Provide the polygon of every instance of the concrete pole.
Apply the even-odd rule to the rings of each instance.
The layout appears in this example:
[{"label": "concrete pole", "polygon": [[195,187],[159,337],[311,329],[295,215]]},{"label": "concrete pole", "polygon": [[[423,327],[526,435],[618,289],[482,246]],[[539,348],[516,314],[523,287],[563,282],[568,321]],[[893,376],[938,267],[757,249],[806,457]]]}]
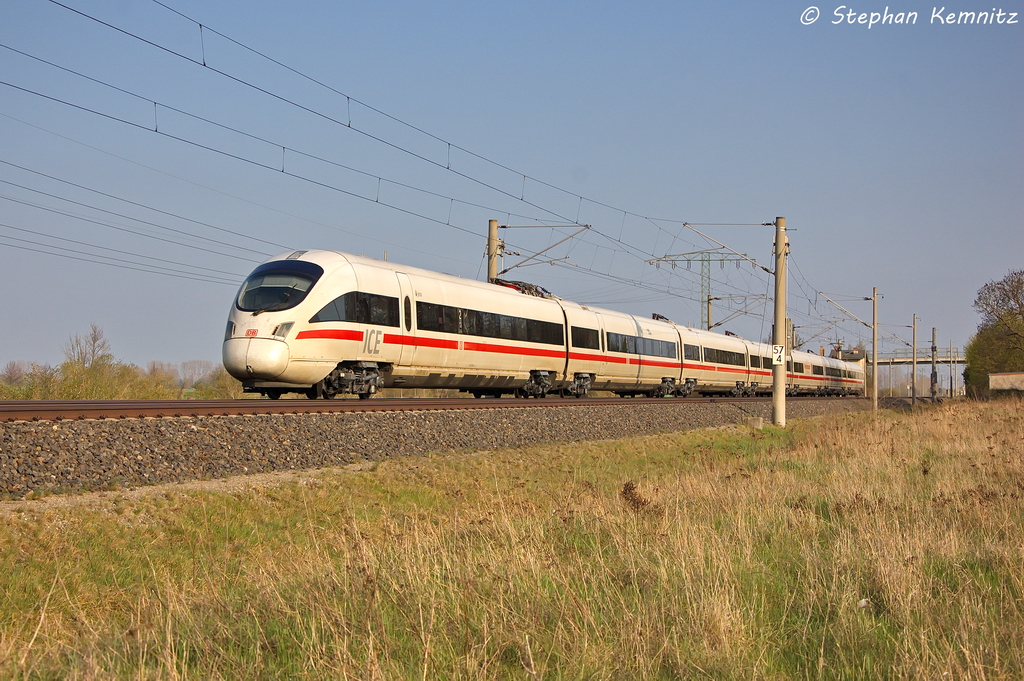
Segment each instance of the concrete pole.
[{"label": "concrete pole", "polygon": [[709,295],[707,298],[707,330],[711,330],[713,325],[712,316],[712,297]]},{"label": "concrete pole", "polygon": [[498,220],[489,220],[487,243],[487,279],[488,283],[492,283],[497,278],[498,272],[498,255],[499,251],[498,224]]},{"label": "concrete pole", "polygon": [[937,341],[936,328],[933,326],[932,333],[931,356],[931,369],[930,386],[931,402],[933,403],[937,402],[937,385],[938,381],[937,362]]},{"label": "concrete pole", "polygon": [[953,398],[955,390],[954,381],[954,371],[953,358],[954,360],[952,341],[950,341],[949,354],[949,370],[950,374],[949,393],[949,398]]},{"label": "concrete pole", "polygon": [[872,298],[873,303],[872,340],[872,409],[877,412],[878,406],[878,300],[877,287],[874,287]]},{"label": "concrete pole", "polygon": [[916,369],[917,365],[917,318],[915,313],[913,316],[912,351],[912,381],[911,386],[912,408],[916,407],[916,381],[917,373]]},{"label": "concrete pole", "polygon": [[786,405],[785,401],[787,362],[789,350],[786,346],[787,270],[786,257],[789,251],[788,238],[786,234],[786,217],[777,217],[775,223],[776,228],[775,241],[775,286],[773,344],[777,346],[783,346],[782,364],[773,364],[773,397],[772,402],[773,424],[782,427],[786,426]]}]

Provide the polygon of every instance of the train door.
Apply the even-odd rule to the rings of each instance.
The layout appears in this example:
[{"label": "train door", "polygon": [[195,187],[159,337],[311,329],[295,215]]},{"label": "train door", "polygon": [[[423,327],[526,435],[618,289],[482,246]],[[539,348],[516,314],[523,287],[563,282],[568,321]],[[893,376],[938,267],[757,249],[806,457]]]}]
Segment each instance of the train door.
[{"label": "train door", "polygon": [[630,317],[634,325],[636,334],[634,342],[634,350],[635,356],[630,360],[636,364],[635,379],[635,387],[641,387],[644,382],[645,374],[650,372],[651,368],[645,368],[643,361],[643,340],[645,336],[644,330],[640,322],[636,317],[631,315]]},{"label": "train door", "polygon": [[598,332],[597,347],[592,355],[596,356],[593,362],[589,367],[598,380],[608,375],[608,367],[605,343],[606,343],[605,323],[601,314],[597,311],[593,311],[596,323],[595,325]]},{"label": "train door", "polygon": [[416,333],[414,297],[414,292],[409,276],[402,272],[396,272],[399,285],[399,300],[401,329],[398,335],[399,344],[398,365],[408,366],[412,363],[415,350],[415,344],[414,340]]}]

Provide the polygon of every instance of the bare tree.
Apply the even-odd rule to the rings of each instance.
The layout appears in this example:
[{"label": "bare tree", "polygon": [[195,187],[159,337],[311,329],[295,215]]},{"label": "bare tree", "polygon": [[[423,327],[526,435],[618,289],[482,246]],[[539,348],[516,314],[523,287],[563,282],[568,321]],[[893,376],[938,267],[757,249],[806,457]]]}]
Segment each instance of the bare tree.
[{"label": "bare tree", "polygon": [[12,386],[22,385],[21,384],[28,372],[27,362],[21,361],[12,361],[8,362],[0,373],[0,380],[6,384]]},{"label": "bare tree", "polygon": [[85,336],[76,334],[69,339],[62,348],[66,359],[70,363],[79,365],[88,368],[98,363],[108,363],[114,359],[107,341],[101,328],[95,324],[91,324],[89,334]]},{"label": "bare tree", "polygon": [[190,360],[180,363],[179,370],[183,387],[187,389],[193,387],[199,380],[212,373],[216,367],[214,363],[208,360]]},{"label": "bare tree", "polygon": [[159,378],[163,378],[177,385],[181,385],[181,377],[177,366],[173,363],[168,363],[157,361],[150,361],[147,366],[147,373],[152,377]]}]

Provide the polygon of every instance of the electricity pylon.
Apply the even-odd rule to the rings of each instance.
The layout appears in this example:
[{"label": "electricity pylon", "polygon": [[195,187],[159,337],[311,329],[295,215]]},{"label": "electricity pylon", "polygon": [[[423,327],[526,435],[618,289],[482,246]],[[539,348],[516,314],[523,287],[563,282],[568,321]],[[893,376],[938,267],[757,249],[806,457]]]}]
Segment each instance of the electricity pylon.
[{"label": "electricity pylon", "polygon": [[711,282],[710,271],[712,262],[721,262],[723,267],[726,262],[739,262],[751,260],[744,255],[738,255],[719,249],[709,249],[679,254],[670,254],[647,261],[651,264],[670,263],[674,268],[677,263],[684,262],[688,265],[692,262],[699,262],[701,266],[701,290],[700,294],[701,308],[701,328],[708,329],[711,323],[708,307],[711,296]]}]

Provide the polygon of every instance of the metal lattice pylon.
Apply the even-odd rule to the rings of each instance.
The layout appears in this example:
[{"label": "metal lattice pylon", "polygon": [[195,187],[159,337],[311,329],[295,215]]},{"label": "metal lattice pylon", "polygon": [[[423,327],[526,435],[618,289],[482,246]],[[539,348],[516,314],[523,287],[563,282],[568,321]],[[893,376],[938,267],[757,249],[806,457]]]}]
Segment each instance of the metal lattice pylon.
[{"label": "metal lattice pylon", "polygon": [[711,283],[710,271],[712,262],[730,262],[750,261],[744,253],[739,255],[718,249],[711,249],[679,254],[670,254],[648,261],[653,264],[662,263],[699,262],[701,267],[700,285],[701,317],[701,328],[707,329],[710,323],[707,304],[711,294]]}]

